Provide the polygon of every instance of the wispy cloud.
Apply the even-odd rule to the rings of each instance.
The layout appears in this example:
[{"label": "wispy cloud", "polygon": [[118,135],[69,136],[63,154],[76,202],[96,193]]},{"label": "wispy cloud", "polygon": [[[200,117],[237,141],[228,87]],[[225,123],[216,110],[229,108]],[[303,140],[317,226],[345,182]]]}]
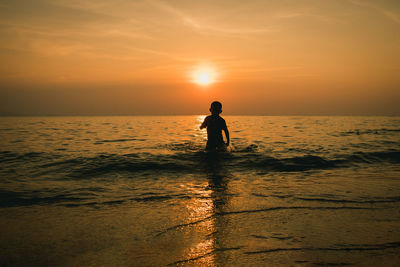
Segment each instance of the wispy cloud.
[{"label": "wispy cloud", "polygon": [[[94,77],[101,77],[108,72],[118,77],[140,77],[152,80],[160,73],[179,72],[205,62],[213,64],[223,71],[234,73],[232,79],[266,79],[271,76],[309,74],[320,66],[342,69],[342,63],[332,59],[345,57],[362,65],[366,62],[372,62],[370,68],[374,69],[387,58],[394,58],[397,39],[390,39],[391,33],[396,31],[396,27],[388,28],[387,37],[392,43],[376,38],[375,42],[367,45],[363,51],[357,53],[357,44],[364,35],[374,34],[378,36],[381,32],[371,30],[363,23],[349,23],[361,18],[365,20],[375,11],[382,15],[383,19],[370,22],[378,26],[385,25],[385,18],[396,25],[400,24],[399,9],[391,9],[388,1],[384,3],[365,0],[348,0],[344,2],[312,0],[302,1],[244,1],[240,0],[220,1],[207,0],[197,1],[142,0],[138,1],[126,0],[24,0],[0,1],[0,48],[4,57],[0,59],[6,72],[9,68],[6,59],[14,64],[20,73],[28,73],[32,69],[47,68],[46,71],[71,72],[80,77],[81,73],[92,72]],[[6,49],[21,52],[17,58],[17,53],[6,53]],[[390,63],[397,67],[398,61]],[[364,60],[368,57],[378,60]],[[146,76],[140,71],[147,71]]]},{"label": "wispy cloud", "polygon": [[400,24],[400,15],[391,11],[387,10],[382,10],[382,13],[387,17],[398,24]]},{"label": "wispy cloud", "polygon": [[[154,7],[162,10],[174,16],[186,26],[205,34],[239,35],[256,34],[272,32],[276,31],[278,29],[274,26],[265,27],[255,27],[257,26],[247,27],[248,28],[238,25],[222,25],[222,23],[212,23],[203,19],[190,15],[186,12],[163,1],[155,0],[148,0],[147,2],[154,6]],[[223,16],[224,13],[229,13],[230,10],[219,11],[219,16]],[[212,16],[212,14],[207,14],[208,17]],[[237,12],[237,9],[234,10]]]},{"label": "wispy cloud", "polygon": [[351,3],[358,6],[365,7],[372,9],[384,16],[388,19],[397,24],[400,24],[400,15],[399,13],[392,10],[390,10],[381,6],[375,3],[379,3],[380,2],[375,2],[373,3],[364,1],[352,0],[347,0]]}]

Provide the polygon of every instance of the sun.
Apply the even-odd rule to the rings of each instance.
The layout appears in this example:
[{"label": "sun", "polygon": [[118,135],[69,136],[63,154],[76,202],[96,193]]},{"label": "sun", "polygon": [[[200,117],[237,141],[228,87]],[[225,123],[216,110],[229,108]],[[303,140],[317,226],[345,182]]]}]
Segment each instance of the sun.
[{"label": "sun", "polygon": [[197,84],[202,86],[206,86],[216,82],[216,75],[215,71],[209,68],[200,68],[202,69],[198,69],[193,72],[193,77],[192,81]]},{"label": "sun", "polygon": [[206,72],[202,72],[197,75],[196,82],[201,85],[207,85],[211,83],[211,81],[210,74]]}]

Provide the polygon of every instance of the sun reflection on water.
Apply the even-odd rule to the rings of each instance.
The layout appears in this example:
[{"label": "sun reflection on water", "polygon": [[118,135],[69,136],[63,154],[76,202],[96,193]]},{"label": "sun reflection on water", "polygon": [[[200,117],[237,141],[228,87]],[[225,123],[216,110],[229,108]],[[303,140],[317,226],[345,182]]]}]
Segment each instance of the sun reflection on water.
[{"label": "sun reflection on water", "polygon": [[200,126],[204,120],[206,116],[204,115],[200,115],[196,117],[196,121],[195,128],[197,134],[196,134],[200,139],[201,137],[202,141],[206,140],[207,138],[207,134],[206,130],[200,130]]},{"label": "sun reflection on water", "polygon": [[215,265],[215,256],[213,253],[215,246],[215,242],[213,234],[215,231],[214,217],[215,212],[213,202],[211,198],[211,191],[207,190],[209,187],[208,181],[201,186],[188,183],[190,184],[180,185],[185,187],[198,197],[192,198],[190,202],[187,203],[186,208],[189,212],[189,215],[187,219],[187,223],[194,223],[198,221],[202,222],[193,225],[192,231],[188,232],[191,236],[190,238],[193,240],[193,245],[187,248],[183,253],[183,258],[189,261],[196,261],[196,264],[211,266]]},{"label": "sun reflection on water", "polygon": [[192,240],[192,245],[183,251],[182,257],[185,262],[189,262],[197,264],[211,266],[218,265],[220,261],[224,262],[223,258],[225,257],[224,253],[219,251],[226,246],[223,236],[224,236],[226,226],[229,222],[228,218],[219,216],[220,213],[225,211],[229,201],[228,186],[229,173],[227,173],[223,165],[223,160],[215,155],[206,155],[204,162],[205,172],[208,180],[201,184],[187,183],[181,185],[195,197],[186,203],[186,207],[188,214],[186,223],[191,225],[190,229],[187,233],[187,239]]}]

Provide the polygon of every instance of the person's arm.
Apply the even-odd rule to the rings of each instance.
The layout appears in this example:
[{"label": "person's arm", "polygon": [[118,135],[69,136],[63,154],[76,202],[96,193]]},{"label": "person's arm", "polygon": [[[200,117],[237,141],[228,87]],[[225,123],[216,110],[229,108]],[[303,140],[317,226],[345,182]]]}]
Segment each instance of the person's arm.
[{"label": "person's arm", "polygon": [[229,146],[230,142],[229,132],[227,128],[224,130],[227,141],[226,145]]},{"label": "person's arm", "polygon": [[206,128],[207,126],[207,120],[208,122],[207,118],[208,117],[206,117],[200,127],[200,129]]},{"label": "person's arm", "polygon": [[229,132],[227,127],[225,123],[223,130],[224,130],[227,141],[226,145],[229,146],[230,142]]}]

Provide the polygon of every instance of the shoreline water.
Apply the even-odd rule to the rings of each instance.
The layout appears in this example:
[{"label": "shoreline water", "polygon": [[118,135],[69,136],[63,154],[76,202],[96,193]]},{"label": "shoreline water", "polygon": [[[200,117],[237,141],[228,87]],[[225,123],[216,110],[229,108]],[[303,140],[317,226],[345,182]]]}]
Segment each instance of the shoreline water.
[{"label": "shoreline water", "polygon": [[278,117],[224,116],[231,131],[233,152],[216,154],[204,152],[206,133],[198,129],[202,116],[151,117],[44,117],[0,119],[1,150],[0,155],[0,214],[1,248],[0,264],[5,265],[60,265],[65,266],[88,265],[184,265],[188,264],[221,265],[339,265],[394,265],[399,261],[400,241],[400,178],[400,117]]}]

